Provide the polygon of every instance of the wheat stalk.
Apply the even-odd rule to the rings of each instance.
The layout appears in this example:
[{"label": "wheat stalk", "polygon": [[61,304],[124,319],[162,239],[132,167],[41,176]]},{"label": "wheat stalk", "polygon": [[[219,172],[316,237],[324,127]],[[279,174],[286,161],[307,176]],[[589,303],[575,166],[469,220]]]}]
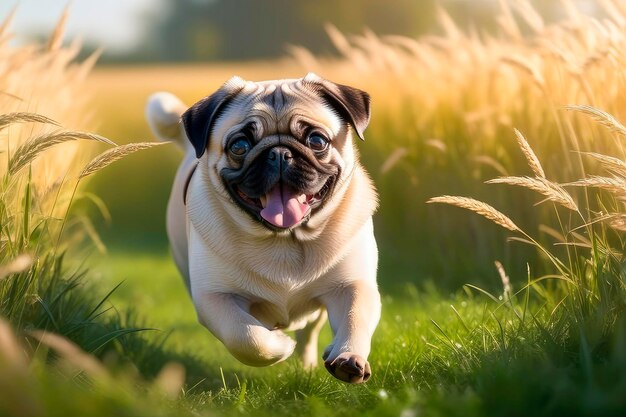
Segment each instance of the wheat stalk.
[{"label": "wheat stalk", "polygon": [[512,66],[520,69],[529,75],[538,87],[542,90],[544,89],[546,83],[540,69],[535,65],[531,65],[529,61],[526,57],[512,56],[505,56],[500,60],[504,63],[508,64]]},{"label": "wheat stalk", "polygon": [[350,43],[341,31],[335,26],[332,24],[328,23],[323,27],[326,33],[334,47],[344,56],[349,57],[351,53],[352,48]]},{"label": "wheat stalk", "polygon": [[29,269],[33,262],[33,257],[28,254],[21,254],[16,257],[8,263],[0,266],[0,280],[1,280],[12,274],[23,272]]},{"label": "wheat stalk", "polygon": [[117,146],[102,153],[90,161],[83,169],[79,175],[79,179],[85,177],[132,153],[157,146],[170,143],[171,142],[141,142],[139,143],[133,143]]},{"label": "wheat stalk", "polygon": [[79,139],[90,140],[106,143],[111,145],[115,145],[115,143],[104,137],[90,133],[71,131],[56,132],[46,133],[35,137],[27,141],[16,150],[9,162],[8,171],[9,175],[14,175],[31,162],[41,153],[52,146],[62,143]]},{"label": "wheat stalk", "polygon": [[622,136],[626,137],[626,128],[616,119],[610,114],[604,111],[589,105],[568,105],[564,107],[566,110],[575,111],[585,114],[589,116],[594,120],[611,131],[619,134]]},{"label": "wheat stalk", "polygon": [[527,160],[529,166],[533,172],[537,177],[546,178],[545,173],[543,169],[539,160],[527,141],[519,130],[514,129],[517,141],[523,153]]},{"label": "wheat stalk", "polygon": [[626,232],[626,215],[622,214],[615,214],[607,218],[610,227],[614,229],[622,232]]},{"label": "wheat stalk", "polygon": [[553,228],[549,226],[544,224],[540,224],[538,228],[540,232],[542,232],[546,234],[561,243],[565,243],[566,239],[564,235],[560,232]]},{"label": "wheat stalk", "polygon": [[545,27],[544,21],[541,15],[528,0],[520,0],[511,3],[511,5],[532,29],[536,33],[542,32]]},{"label": "wheat stalk", "polygon": [[440,26],[443,30],[446,35],[446,38],[450,40],[458,40],[464,38],[463,33],[450,15],[441,5],[438,5],[436,9],[436,14],[437,20]]},{"label": "wheat stalk", "polygon": [[547,201],[552,201],[574,211],[578,211],[578,208],[572,198],[563,187],[544,178],[540,177],[530,178],[532,177],[519,177],[512,176],[508,177],[502,177],[486,181],[489,184],[504,184],[524,187],[537,192],[545,196]]},{"label": "wheat stalk", "polygon": [[506,272],[501,262],[500,262],[496,260],[494,263],[502,282],[503,286],[504,293],[507,298],[510,298],[512,293],[512,286],[511,286],[509,277]]},{"label": "wheat stalk", "polygon": [[59,123],[47,117],[35,113],[23,112],[14,112],[0,115],[0,130],[2,130],[8,126],[14,123],[29,123],[27,122],[50,124],[57,126],[59,126]]},{"label": "wheat stalk", "polygon": [[514,222],[505,215],[491,206],[483,202],[470,198],[466,197],[443,195],[445,196],[434,197],[428,200],[427,203],[440,203],[447,204],[466,209],[474,212],[511,231],[521,232]]},{"label": "wheat stalk", "polygon": [[580,153],[591,157],[598,161],[609,172],[620,176],[626,179],[626,163],[620,159],[606,155],[592,152],[580,152]]},{"label": "wheat stalk", "polygon": [[511,10],[511,7],[508,1],[503,0],[499,0],[499,4],[501,13],[496,20],[499,24],[500,27],[508,37],[517,40],[522,38],[522,34],[520,29]]},{"label": "wheat stalk", "polygon": [[24,349],[20,345],[11,326],[11,324],[4,319],[0,318],[0,357],[4,360],[2,364],[4,369],[7,365],[19,369],[21,368],[26,370],[28,365],[24,353]]},{"label": "wheat stalk", "polygon": [[382,164],[380,168],[380,173],[385,174],[391,170],[398,162],[408,154],[408,150],[404,147],[398,147],[388,156]]},{"label": "wheat stalk", "polygon": [[591,187],[600,189],[605,190],[617,195],[622,196],[626,193],[626,180],[621,179],[613,177],[593,176],[589,176],[589,177],[573,182],[565,184],[564,185],[568,186]]},{"label": "wheat stalk", "polygon": [[503,165],[493,158],[487,155],[478,155],[473,158],[474,161],[480,164],[482,164],[490,167],[496,171],[503,176],[508,176],[508,173],[506,169]]},{"label": "wheat stalk", "polygon": [[17,4],[13,6],[13,7],[2,21],[0,24],[0,37],[1,37],[7,33],[10,26],[13,21],[14,18],[17,10]]},{"label": "wheat stalk", "polygon": [[59,50],[62,45],[63,38],[65,31],[67,20],[69,16],[69,5],[67,5],[64,10],[55,28],[53,33],[50,37],[47,44],[46,49],[48,52],[55,51]]},{"label": "wheat stalk", "polygon": [[183,389],[185,381],[186,370],[184,366],[179,363],[173,362],[167,362],[161,369],[155,379],[154,384],[171,399],[176,399]]},{"label": "wheat stalk", "polygon": [[69,340],[59,335],[46,331],[38,330],[28,331],[29,335],[36,339],[41,343],[55,350],[57,354],[64,359],[67,363],[88,374],[93,377],[102,378],[107,378],[109,374],[106,368],[93,356],[85,352],[79,347]]}]

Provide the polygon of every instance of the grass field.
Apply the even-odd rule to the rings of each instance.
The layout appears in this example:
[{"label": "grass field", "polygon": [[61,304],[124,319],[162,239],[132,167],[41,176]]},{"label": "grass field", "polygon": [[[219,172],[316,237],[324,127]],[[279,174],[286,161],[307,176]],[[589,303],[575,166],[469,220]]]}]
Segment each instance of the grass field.
[{"label": "grass field", "polygon": [[[564,21],[548,26],[523,2],[500,13],[498,36],[463,34],[442,14],[443,36],[420,39],[378,38],[371,34],[349,39],[331,29],[329,34],[343,57],[330,63],[297,49],[292,60],[227,65],[95,68],[83,82],[90,66],[71,63],[76,51],[52,40],[46,48],[19,50],[0,42],[0,53],[9,64],[0,70],[4,95],[0,95],[0,173],[0,367],[0,415],[37,416],[95,415],[206,416],[222,415],[385,416],[572,416],[623,415],[626,411],[626,312],[625,253],[626,127],[625,87],[626,11],[620,2],[606,1],[606,20],[596,21],[574,7],[564,8]],[[375,226],[381,257],[379,280],[383,296],[383,317],[375,335],[371,357],[373,379],[357,387],[336,381],[323,369],[305,371],[295,358],[269,368],[251,368],[238,363],[212,335],[197,323],[194,310],[169,255],[163,226],[165,205],[179,153],[167,145],[129,155],[83,180],[79,174],[89,159],[107,147],[125,154],[127,149],[105,144],[101,136],[123,143],[151,140],[142,115],[146,97],[154,91],[170,90],[192,104],[234,74],[254,80],[302,75],[308,71],[372,92],[373,117],[364,142],[356,145],[382,196]],[[69,131],[58,132],[49,120],[33,116],[33,111],[52,118]],[[332,339],[327,327],[320,338],[321,349]],[[102,136],[87,135],[74,130],[88,130]]]},{"label": "grass field", "polygon": [[[568,324],[551,315],[548,305],[539,306],[535,301],[524,307],[524,293],[508,302],[493,300],[479,291],[469,291],[451,295],[441,295],[432,284],[423,288],[407,287],[402,297],[384,296],[383,301],[383,318],[375,336],[370,360],[375,376],[364,386],[352,387],[336,381],[321,369],[308,374],[295,359],[271,368],[250,368],[237,363],[218,342],[196,323],[195,314],[182,285],[175,277],[175,270],[164,254],[128,255],[113,253],[106,266],[95,266],[103,275],[100,283],[109,287],[122,278],[123,283],[111,300],[114,305],[130,305],[143,316],[142,324],[160,329],[142,335],[149,340],[168,336],[163,348],[187,361],[187,389],[176,404],[202,413],[249,415],[385,415],[500,415],[504,416],[549,415],[619,415],[625,408],[623,377],[626,336],[623,332],[607,339],[596,332],[586,350],[565,329]],[[321,338],[321,347],[331,340],[327,328]]]}]

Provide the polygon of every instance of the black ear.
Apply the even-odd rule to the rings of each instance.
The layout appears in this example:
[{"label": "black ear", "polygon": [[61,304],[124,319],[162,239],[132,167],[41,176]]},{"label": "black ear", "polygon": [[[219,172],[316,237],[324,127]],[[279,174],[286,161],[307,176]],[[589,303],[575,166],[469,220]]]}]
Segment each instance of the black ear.
[{"label": "black ear", "polygon": [[334,83],[330,81],[323,79],[310,72],[302,81],[308,84],[312,85],[326,102],[330,106],[337,112],[337,114],[352,126],[361,140],[364,140],[363,132],[369,124],[370,116],[370,97],[368,93],[353,87]]},{"label": "black ear", "polygon": [[219,115],[223,112],[228,105],[245,86],[245,81],[238,77],[233,77],[218,90],[211,95],[204,98],[192,106],[182,114],[181,118],[187,136],[194,148],[196,153],[196,157],[199,158],[203,155],[207,147],[212,128]]}]

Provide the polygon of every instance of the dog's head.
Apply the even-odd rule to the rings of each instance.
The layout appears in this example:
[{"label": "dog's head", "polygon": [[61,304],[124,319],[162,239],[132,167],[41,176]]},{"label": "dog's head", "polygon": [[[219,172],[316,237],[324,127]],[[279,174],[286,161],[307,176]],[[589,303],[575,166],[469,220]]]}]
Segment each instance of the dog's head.
[{"label": "dog's head", "polygon": [[275,231],[283,231],[297,227],[316,214],[332,198],[337,187],[348,179],[355,164],[355,156],[351,139],[353,131],[362,139],[370,117],[370,102],[368,94],[355,88],[333,83],[311,73],[302,79],[259,82],[249,82],[235,76],[214,93],[195,104],[182,114],[182,122],[188,138],[195,150],[197,157],[209,164],[209,172],[218,191],[226,193],[234,203],[254,220]]}]

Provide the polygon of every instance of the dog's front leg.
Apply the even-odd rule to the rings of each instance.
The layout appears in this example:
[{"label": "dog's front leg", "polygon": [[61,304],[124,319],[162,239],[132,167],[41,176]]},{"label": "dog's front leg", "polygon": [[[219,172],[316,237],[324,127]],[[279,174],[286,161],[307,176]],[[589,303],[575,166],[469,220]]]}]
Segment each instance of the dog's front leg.
[{"label": "dog's front leg", "polygon": [[230,269],[229,263],[214,253],[191,223],[189,226],[189,265],[191,294],[199,322],[215,335],[236,358],[247,365],[256,366],[272,365],[289,357],[295,348],[295,341],[279,330],[271,330],[266,327],[250,313],[250,300],[230,290],[227,279]]},{"label": "dog's front leg", "polygon": [[269,330],[260,322],[249,313],[249,302],[244,298],[228,293],[210,293],[194,294],[193,298],[199,321],[213,333],[237,359],[248,365],[255,366],[264,366],[271,365],[285,359],[291,355],[295,347],[295,342],[289,337],[279,330]]},{"label": "dog's front leg", "polygon": [[328,312],[329,320],[334,336],[333,342],[326,350],[323,357],[325,365],[329,372],[337,378],[345,382],[358,383],[367,381],[372,374],[367,360],[370,350],[371,338],[379,320],[381,307],[379,294],[375,284],[363,281],[355,281],[330,292],[321,297]]}]

